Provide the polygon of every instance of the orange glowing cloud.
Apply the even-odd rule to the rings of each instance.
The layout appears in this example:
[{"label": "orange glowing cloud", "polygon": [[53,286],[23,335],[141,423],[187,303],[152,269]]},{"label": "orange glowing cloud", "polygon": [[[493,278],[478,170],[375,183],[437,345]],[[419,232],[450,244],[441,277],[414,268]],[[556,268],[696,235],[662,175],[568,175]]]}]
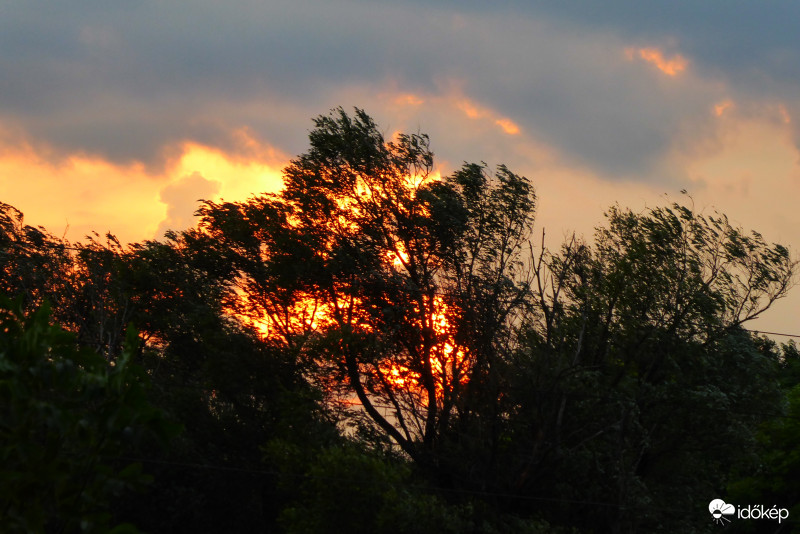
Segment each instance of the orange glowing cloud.
[{"label": "orange glowing cloud", "polygon": [[485,110],[479,110],[472,102],[465,98],[462,98],[457,104],[459,108],[463,111],[466,116],[471,119],[477,119],[484,116],[488,115],[488,112]]},{"label": "orange glowing cloud", "polygon": [[84,155],[74,155],[59,163],[52,163],[30,147],[5,147],[0,154],[0,177],[14,177],[3,184],[3,200],[24,212],[26,224],[44,227],[54,234],[78,241],[94,231],[103,234],[109,231],[125,242],[152,237],[160,220],[165,217],[166,207],[158,201],[159,183],[146,173],[143,165],[119,165]]},{"label": "orange glowing cloud", "polygon": [[684,71],[689,64],[688,60],[679,54],[675,54],[670,58],[666,58],[662,51],[656,48],[641,48],[637,49],[629,48],[625,50],[626,57],[630,60],[638,58],[648,63],[652,64],[663,73],[673,77]]},{"label": "orange glowing cloud", "polygon": [[46,147],[36,147],[23,143],[0,147],[0,176],[3,183],[1,200],[22,210],[26,224],[41,225],[54,234],[78,241],[95,231],[101,234],[111,232],[124,243],[162,237],[165,229],[184,229],[194,222],[192,216],[199,198],[243,200],[254,194],[277,190],[282,187],[281,170],[283,166],[279,153],[261,145],[244,134],[237,134],[241,139],[238,155],[229,155],[218,149],[188,142],[179,147],[178,154],[159,174],[151,174],[142,163],[121,164],[85,154],[72,154],[54,163],[47,157],[50,152]]},{"label": "orange glowing cloud", "polygon": [[784,123],[786,124],[790,124],[792,122],[791,117],[786,108],[783,104],[778,105],[778,110]]},{"label": "orange glowing cloud", "polygon": [[722,116],[725,112],[731,109],[735,106],[734,102],[730,99],[726,99],[714,105],[714,114],[718,117]]},{"label": "orange glowing cloud", "polygon": [[397,95],[394,99],[395,104],[401,105],[414,106],[418,106],[424,103],[426,101],[415,94],[409,93],[402,93],[404,94]]},{"label": "orange glowing cloud", "polygon": [[267,192],[275,192],[283,187],[281,168],[290,158],[275,156],[266,161],[247,157],[229,155],[219,149],[194,143],[188,142],[183,145],[180,157],[176,159],[169,169],[169,175],[173,179],[199,173],[207,179],[220,182],[221,186],[218,195],[227,200],[243,200],[252,195]]},{"label": "orange glowing cloud", "polygon": [[514,135],[519,134],[520,130],[518,126],[514,122],[506,118],[502,118],[495,120],[495,124],[499,125],[505,132],[510,135]]},{"label": "orange glowing cloud", "polygon": [[500,116],[487,108],[480,106],[469,99],[462,96],[456,99],[456,106],[469,118],[474,120],[481,119],[486,119],[491,120],[494,124],[498,126],[508,135],[518,135],[520,132],[520,127],[509,118]]}]

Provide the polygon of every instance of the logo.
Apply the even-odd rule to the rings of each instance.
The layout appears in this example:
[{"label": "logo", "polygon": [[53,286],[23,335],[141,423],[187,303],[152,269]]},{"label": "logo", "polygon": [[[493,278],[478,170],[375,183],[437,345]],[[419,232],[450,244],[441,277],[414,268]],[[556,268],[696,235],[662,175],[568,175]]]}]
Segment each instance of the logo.
[{"label": "logo", "polygon": [[735,515],[736,510],[734,505],[725,503],[722,499],[714,499],[709,504],[709,511],[713,517],[713,521],[718,524],[723,525],[731,521],[726,516]]},{"label": "logo", "polygon": [[712,516],[713,522],[723,526],[731,522],[731,518],[762,520],[760,519],[773,520],[777,520],[779,524],[789,517],[789,510],[785,508],[778,508],[777,506],[767,507],[763,505],[740,505],[738,509],[732,504],[726,503],[720,499],[714,499],[709,504],[708,509]]}]

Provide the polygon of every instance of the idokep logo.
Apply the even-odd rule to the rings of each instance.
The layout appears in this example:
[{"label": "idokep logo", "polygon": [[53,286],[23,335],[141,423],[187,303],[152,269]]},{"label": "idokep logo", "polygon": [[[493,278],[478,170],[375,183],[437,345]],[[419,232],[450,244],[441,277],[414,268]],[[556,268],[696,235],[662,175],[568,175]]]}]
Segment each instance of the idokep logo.
[{"label": "idokep logo", "polygon": [[714,499],[709,504],[709,511],[711,514],[715,523],[723,525],[731,521],[726,516],[734,515],[736,511],[735,507],[731,504],[726,503],[720,499]]},{"label": "idokep logo", "polygon": [[790,516],[787,508],[778,508],[777,506],[769,507],[762,505],[755,505],[739,506],[738,510],[734,505],[726,503],[720,499],[715,499],[710,502],[708,507],[714,522],[721,525],[725,525],[731,522],[730,518],[745,519],[757,519],[777,520],[779,524]]}]

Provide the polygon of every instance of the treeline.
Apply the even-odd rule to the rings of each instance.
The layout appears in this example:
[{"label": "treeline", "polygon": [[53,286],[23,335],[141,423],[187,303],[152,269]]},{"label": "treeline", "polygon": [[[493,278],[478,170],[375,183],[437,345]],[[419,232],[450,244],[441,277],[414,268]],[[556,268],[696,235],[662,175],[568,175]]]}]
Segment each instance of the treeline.
[{"label": "treeline", "polygon": [[[679,203],[638,213],[613,206],[591,242],[574,237],[553,250],[534,234],[535,195],[531,182],[500,165],[493,173],[483,164],[467,164],[446,178],[432,179],[433,157],[425,135],[401,135],[388,142],[363,110],[350,115],[339,109],[316,119],[308,151],[286,166],[284,190],[235,203],[202,202],[196,227],[155,240],[123,246],[111,235],[72,243],[25,223],[19,210],[0,203],[0,310],[1,522],[9,532],[359,532],[709,532],[717,527],[707,507],[712,499],[787,508],[786,532],[800,517],[800,457],[800,354],[793,343],[779,345],[742,328],[790,290],[796,266],[787,249],[731,225],[722,214],[705,215]],[[736,521],[729,527],[742,532],[775,531],[770,521]]]}]

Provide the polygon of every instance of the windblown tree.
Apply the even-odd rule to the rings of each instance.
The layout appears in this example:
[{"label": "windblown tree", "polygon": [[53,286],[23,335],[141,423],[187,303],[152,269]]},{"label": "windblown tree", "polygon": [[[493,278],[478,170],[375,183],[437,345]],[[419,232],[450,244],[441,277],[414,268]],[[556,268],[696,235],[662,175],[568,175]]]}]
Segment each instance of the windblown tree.
[{"label": "windblown tree", "polygon": [[[651,530],[670,523],[669,530],[691,531],[707,511],[702,508],[708,494],[722,495],[732,466],[748,458],[759,423],[780,413],[781,403],[776,382],[778,354],[763,349],[741,325],[761,314],[786,293],[793,281],[795,263],[784,246],[767,244],[758,233],[747,234],[720,215],[707,216],[676,204],[639,213],[613,208],[607,213],[608,225],[598,229],[593,245],[573,240],[553,255],[542,250],[535,267],[539,317],[517,358],[517,380],[512,387],[515,450],[523,460],[515,470],[517,492],[543,497],[558,494],[564,499],[586,501],[586,527],[600,524],[610,531]],[[574,511],[564,506],[561,517],[572,517]],[[550,513],[558,513],[559,506],[550,506]]]},{"label": "windblown tree", "polygon": [[[90,348],[76,348],[75,336],[49,323],[49,309],[46,305],[27,315],[22,311],[20,296],[15,303],[0,295],[0,454],[3,460],[0,470],[0,518],[5,532],[109,532],[113,521],[111,502],[131,487],[141,487],[149,478],[142,473],[142,465],[128,458],[138,442],[154,437],[165,443],[177,430],[148,400],[146,394],[147,377],[133,361],[138,340],[131,330],[114,366]],[[114,532],[139,532],[128,524]]]},{"label": "windblown tree", "polygon": [[[530,182],[501,165],[493,172],[484,164],[466,164],[447,177],[436,174],[427,135],[415,134],[386,139],[363,110],[350,116],[341,109],[316,119],[308,151],[286,166],[284,190],[238,202],[203,202],[198,227],[125,248],[110,237],[75,245],[23,224],[20,212],[0,203],[0,290],[19,297],[27,310],[50,299],[56,320],[78,335],[76,340],[112,361],[123,353],[122,334],[128,321],[139,329],[143,349],[131,356],[145,365],[157,404],[185,425],[186,433],[161,460],[151,498],[127,499],[119,518],[136,518],[140,508],[150,509],[148,530],[251,531],[279,526],[288,532],[320,531],[343,516],[349,529],[396,532],[398,523],[424,531],[553,531],[560,527],[588,532],[703,531],[709,520],[705,503],[738,476],[743,493],[774,496],[782,487],[754,468],[760,426],[762,464],[790,473],[792,426],[780,419],[787,395],[778,386],[780,372],[786,382],[788,356],[742,328],[789,291],[797,267],[786,249],[732,226],[723,215],[706,216],[679,204],[635,213],[614,207],[592,241],[572,239],[556,251],[530,243],[536,199]],[[351,513],[347,505],[370,508],[370,514]]]},{"label": "windblown tree", "polygon": [[41,227],[35,227],[25,224],[22,212],[8,204],[0,202],[0,293],[10,296],[19,297],[25,310],[32,311],[40,306],[46,298],[55,303],[54,295],[65,295],[63,283],[73,263],[68,243],[54,236]]},{"label": "windblown tree", "polygon": [[[309,372],[341,406],[354,405],[367,421],[419,462],[434,466],[443,434],[495,405],[500,386],[496,368],[514,345],[515,329],[528,302],[529,289],[522,257],[533,220],[534,194],[529,181],[501,166],[492,177],[485,165],[469,164],[443,180],[433,175],[433,158],[426,135],[401,135],[387,142],[372,120],[359,109],[352,118],[340,109],[317,119],[310,137],[311,149],[285,168],[285,189],[279,194],[259,196],[242,203],[205,203],[200,210],[201,222],[194,238],[196,247],[212,247],[230,262],[231,304],[240,314],[262,324],[269,338],[281,340],[309,364]],[[487,440],[500,439],[488,429]]]},{"label": "windblown tree", "polygon": [[[275,519],[247,511],[258,509],[270,489],[259,472],[264,455],[261,447],[269,440],[301,432],[308,443],[316,432],[323,440],[334,434],[332,426],[320,421],[314,393],[299,372],[293,356],[275,345],[267,345],[231,317],[223,304],[224,289],[209,273],[220,260],[209,253],[192,255],[177,233],[160,242],[147,242],[124,246],[109,234],[104,241],[97,235],[75,244],[48,233],[44,228],[26,225],[21,212],[6,204],[0,204],[0,293],[16,298],[27,315],[49,301],[50,319],[71,333],[70,343],[120,371],[122,356],[145,368],[151,386],[147,392],[148,400],[168,413],[170,419],[182,424],[186,431],[172,442],[170,452],[149,441],[137,445],[137,450],[102,449],[110,459],[115,453],[150,459],[143,467],[157,479],[143,495],[129,492],[115,502],[104,502],[103,512],[113,511],[119,520],[132,522],[149,531],[191,530],[195,532],[256,531]],[[81,417],[68,417],[71,407],[58,422],[64,435],[80,430],[69,427]],[[127,327],[133,326],[139,334],[139,344],[125,343]],[[65,495],[81,493],[80,484],[70,482],[61,489]],[[29,424],[39,424],[35,418],[47,413],[44,408],[29,418]],[[214,469],[193,468],[188,465],[214,465]],[[46,323],[43,313],[37,312],[38,321]],[[18,449],[11,439],[8,446]]]},{"label": "windblown tree", "polygon": [[[279,342],[304,362],[306,374],[326,391],[328,407],[339,407],[349,420],[393,441],[440,485],[503,498],[505,508],[523,515],[535,510],[554,522],[624,531],[663,525],[670,510],[659,510],[658,503],[670,500],[692,511],[706,493],[723,489],[732,465],[751,449],[758,424],[779,410],[775,355],[761,351],[741,325],[769,308],[792,284],[795,265],[786,249],[733,227],[724,216],[705,216],[681,205],[635,213],[612,207],[593,244],[574,239],[556,253],[530,245],[535,199],[530,182],[501,166],[492,176],[484,164],[467,164],[446,178],[435,176],[427,136],[405,134],[387,142],[371,119],[359,109],[353,118],[340,109],[317,119],[309,150],[285,168],[285,190],[239,203],[203,203],[199,228],[185,235],[188,248],[213,251],[215,273],[228,281],[229,308],[261,328],[270,343]],[[590,512],[574,518],[572,507],[554,506],[552,502],[583,503]]]},{"label": "windblown tree", "polygon": [[133,318],[132,288],[127,286],[123,274],[126,270],[126,254],[122,245],[110,233],[106,237],[106,245],[100,241],[100,236],[96,234],[83,243],[72,243],[49,233],[46,229],[25,224],[23,214],[14,207],[0,202],[0,294],[20,298],[24,309],[30,313],[46,302],[50,303],[54,320],[76,335],[79,343],[103,354],[109,361],[122,351],[126,328]]}]

